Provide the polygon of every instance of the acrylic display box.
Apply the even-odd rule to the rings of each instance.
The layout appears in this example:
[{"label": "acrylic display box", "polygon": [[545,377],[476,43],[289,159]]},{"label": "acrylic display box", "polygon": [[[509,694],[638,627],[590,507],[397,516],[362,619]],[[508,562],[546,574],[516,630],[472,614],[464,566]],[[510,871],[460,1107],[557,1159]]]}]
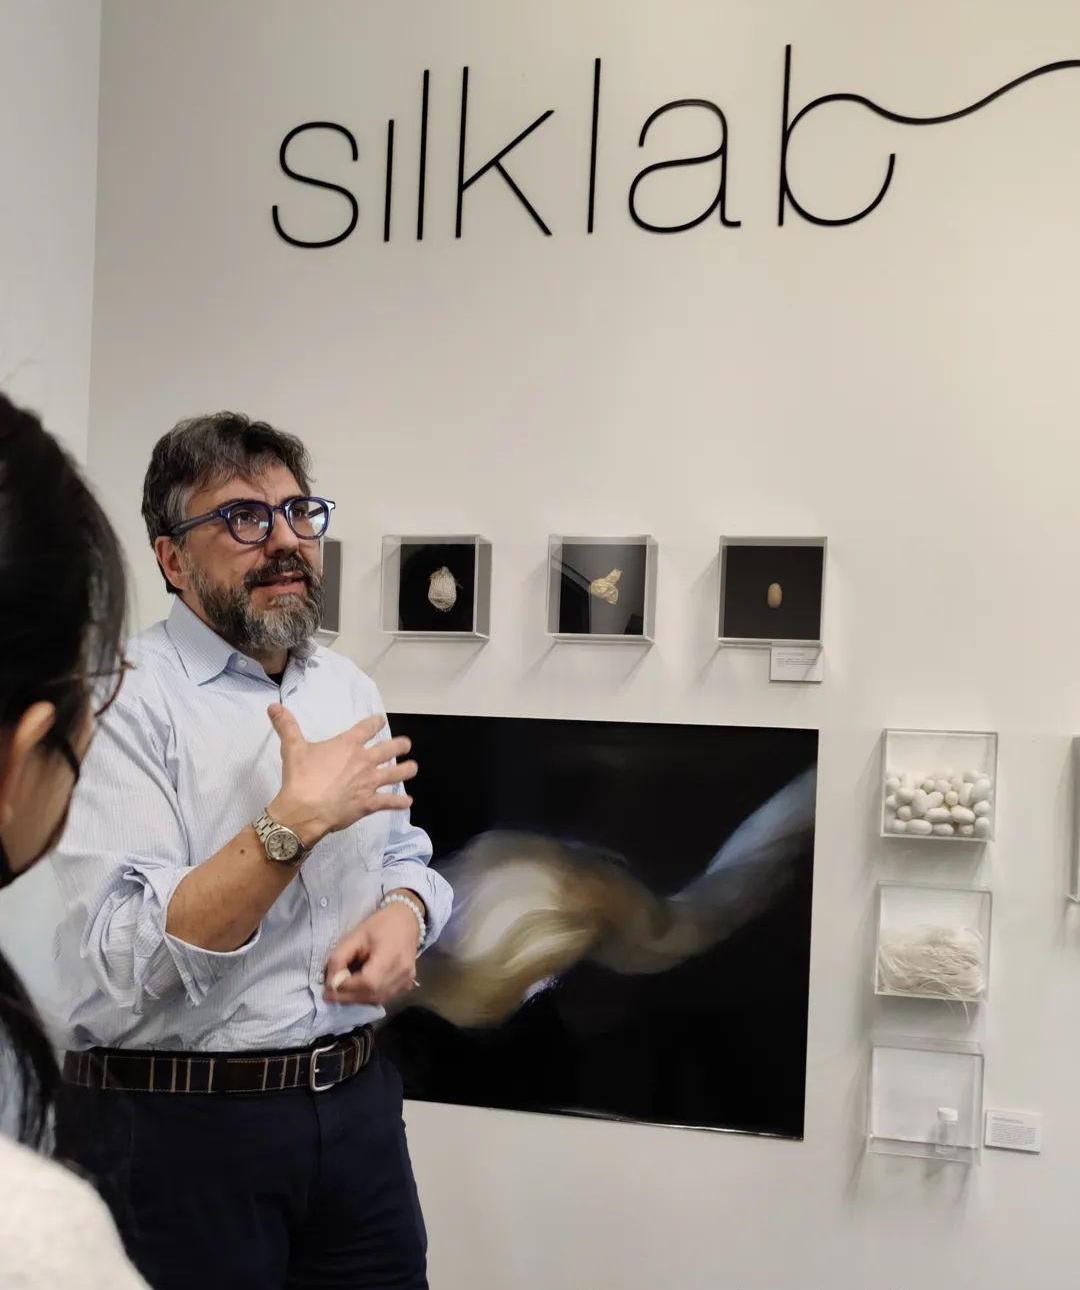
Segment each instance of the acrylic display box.
[{"label": "acrylic display box", "polygon": [[654,637],[658,546],[652,536],[600,537],[553,535],[549,536],[549,567],[547,613],[547,633],[556,639],[621,644],[652,644]]},{"label": "acrylic display box", "polygon": [[883,882],[878,886],[878,915],[873,987],[878,995],[978,1003],[985,1001],[988,989],[992,898],[989,889]]},{"label": "acrylic display box", "polygon": [[1080,737],[1074,737],[1072,744],[1072,777],[1073,799],[1072,847],[1069,899],[1080,904]]},{"label": "acrylic display box", "polygon": [[979,1045],[964,1041],[906,1038],[878,1039],[872,1044],[867,1149],[873,1153],[919,1157],[927,1160],[972,1165],[980,1161],[984,1058]]},{"label": "acrylic display box", "polygon": [[825,537],[725,537],[720,540],[718,642],[725,646],[749,646],[800,645],[821,647],[822,639],[826,542]]},{"label": "acrylic display box", "polygon": [[322,562],[323,604],[319,627],[315,633],[316,640],[325,645],[330,645],[338,637],[340,625],[342,553],[340,540],[327,538],[322,540]]},{"label": "acrylic display box", "polygon": [[994,840],[997,788],[997,733],[885,729],[882,740],[881,836],[917,840],[982,843]]},{"label": "acrylic display box", "polygon": [[381,618],[383,631],[410,638],[485,640],[489,638],[492,573],[492,543],[479,535],[453,536],[424,536],[385,536],[382,542]]}]

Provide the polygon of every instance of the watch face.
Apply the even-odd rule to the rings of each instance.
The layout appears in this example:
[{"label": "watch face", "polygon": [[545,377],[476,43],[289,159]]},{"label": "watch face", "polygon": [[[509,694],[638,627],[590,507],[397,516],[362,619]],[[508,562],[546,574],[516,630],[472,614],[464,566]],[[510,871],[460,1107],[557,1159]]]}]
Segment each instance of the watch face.
[{"label": "watch face", "polygon": [[266,840],[266,850],[270,858],[276,861],[287,863],[295,859],[300,849],[300,843],[295,834],[285,828],[279,828],[270,832]]}]

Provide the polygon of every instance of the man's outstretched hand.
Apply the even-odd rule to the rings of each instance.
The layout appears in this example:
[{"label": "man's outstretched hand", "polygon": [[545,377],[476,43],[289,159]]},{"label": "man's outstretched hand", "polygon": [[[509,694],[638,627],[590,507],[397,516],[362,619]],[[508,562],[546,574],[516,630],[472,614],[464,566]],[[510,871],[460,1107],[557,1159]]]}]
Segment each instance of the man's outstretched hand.
[{"label": "man's outstretched hand", "polygon": [[387,725],[384,715],[369,716],[335,737],[313,743],[305,739],[294,715],[279,703],[267,708],[272,725],[279,736],[282,762],[282,789],[266,809],[273,819],[295,830],[306,846],[313,847],[325,834],[341,830],[378,811],[403,811],[413,802],[408,794],[390,791],[417,775],[416,761],[394,762],[411,750],[410,740],[400,737],[372,743]]}]

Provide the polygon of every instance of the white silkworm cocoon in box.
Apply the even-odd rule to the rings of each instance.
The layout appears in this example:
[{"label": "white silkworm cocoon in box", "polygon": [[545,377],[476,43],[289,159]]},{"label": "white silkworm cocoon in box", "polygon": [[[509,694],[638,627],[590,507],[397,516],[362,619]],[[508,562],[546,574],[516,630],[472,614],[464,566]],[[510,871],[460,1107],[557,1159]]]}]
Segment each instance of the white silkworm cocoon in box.
[{"label": "white silkworm cocoon in box", "polygon": [[889,770],[883,781],[883,833],[924,838],[984,841],[993,836],[993,808],[994,786],[990,773],[975,768],[964,770],[907,770],[895,767]]}]

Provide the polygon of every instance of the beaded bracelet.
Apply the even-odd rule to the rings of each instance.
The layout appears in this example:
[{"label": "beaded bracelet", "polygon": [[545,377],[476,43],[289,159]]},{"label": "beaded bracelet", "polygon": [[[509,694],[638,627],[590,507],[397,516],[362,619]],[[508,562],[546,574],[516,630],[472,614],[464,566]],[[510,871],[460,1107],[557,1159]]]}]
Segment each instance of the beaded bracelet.
[{"label": "beaded bracelet", "polygon": [[408,908],[417,919],[419,932],[418,943],[418,949],[423,947],[427,934],[427,925],[423,910],[417,900],[401,892],[395,892],[388,895],[384,895],[379,907],[383,909],[393,904],[401,904]]}]

